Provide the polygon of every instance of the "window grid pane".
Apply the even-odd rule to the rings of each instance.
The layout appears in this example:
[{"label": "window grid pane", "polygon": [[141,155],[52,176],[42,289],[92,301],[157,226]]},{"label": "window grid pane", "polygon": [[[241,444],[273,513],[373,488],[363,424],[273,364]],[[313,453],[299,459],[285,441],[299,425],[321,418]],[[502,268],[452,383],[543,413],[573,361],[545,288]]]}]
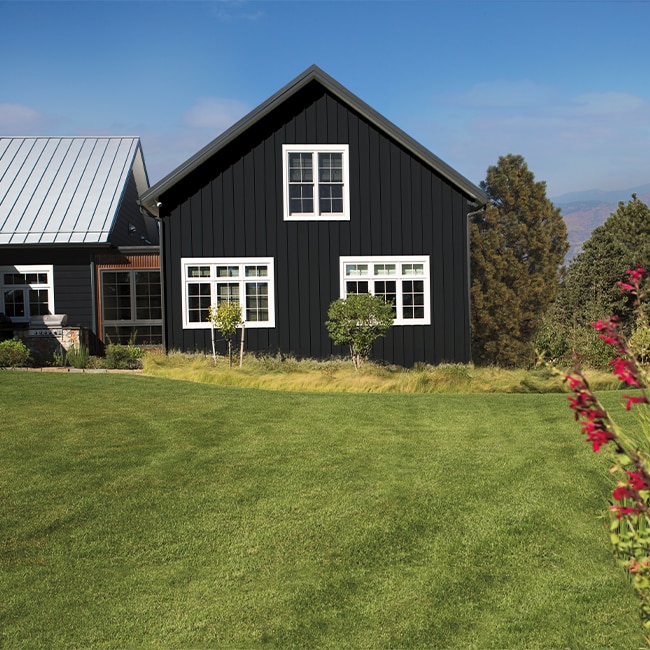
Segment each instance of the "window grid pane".
[{"label": "window grid pane", "polygon": [[211,291],[209,283],[190,283],[188,286],[188,314],[190,322],[204,322],[208,320],[209,310],[211,303]]},{"label": "window grid pane", "polygon": [[246,321],[256,322],[261,321],[268,321],[268,283],[264,282],[247,282],[245,287],[246,295]]},{"label": "window grid pane", "polygon": [[380,280],[376,280],[374,283],[374,295],[383,297],[386,303],[392,304],[394,317],[397,313],[396,307],[397,299],[397,282],[393,280],[388,281]]},{"label": "window grid pane", "polygon": [[30,316],[41,316],[50,314],[49,305],[49,293],[47,289],[30,289],[29,294]]},{"label": "window grid pane", "polygon": [[216,273],[217,277],[239,277],[239,266],[235,265],[224,265],[222,266],[216,266]]},{"label": "window grid pane", "polygon": [[217,283],[217,305],[224,303],[231,303],[229,302],[239,303],[239,283],[223,283]]},{"label": "window grid pane", "polygon": [[368,275],[368,264],[345,264],[345,273],[346,277],[360,276],[364,276]]},{"label": "window grid pane", "polygon": [[104,337],[105,341],[117,344],[128,344],[132,342],[136,345],[149,346],[157,346],[162,345],[162,325],[139,325],[129,326],[108,326],[104,328]]},{"label": "window grid pane", "polygon": [[25,317],[25,298],[23,289],[11,289],[4,291],[4,304],[5,314],[10,317]]},{"label": "window grid pane", "polygon": [[210,277],[210,266],[189,266],[187,269],[187,278],[201,278]]},{"label": "window grid pane", "polygon": [[136,320],[158,320],[162,319],[162,307],[160,277],[160,271],[137,271],[135,274],[135,292]]},{"label": "window grid pane", "polygon": [[424,282],[421,280],[404,280],[402,283],[402,300],[403,304],[402,315],[404,319],[419,319],[424,318]]},{"label": "window grid pane", "polygon": [[369,281],[346,281],[346,294],[360,294],[369,293],[368,289]]}]

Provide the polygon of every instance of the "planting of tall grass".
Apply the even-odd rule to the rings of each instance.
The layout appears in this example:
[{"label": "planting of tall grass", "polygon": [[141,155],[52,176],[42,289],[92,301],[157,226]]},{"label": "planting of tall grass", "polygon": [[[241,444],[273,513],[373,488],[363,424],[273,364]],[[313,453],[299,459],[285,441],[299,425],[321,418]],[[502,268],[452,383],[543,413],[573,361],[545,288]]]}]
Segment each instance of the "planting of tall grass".
[{"label": "planting of tall grass", "polygon": [[[228,386],[292,391],[421,394],[522,393],[567,392],[563,375],[547,368],[507,370],[493,367],[475,367],[470,364],[444,364],[436,366],[420,364],[410,369],[367,362],[357,371],[350,360],[298,360],[292,357],[246,355],[243,367],[230,368],[226,358],[219,358],[216,365],[212,357],[200,353],[191,354],[171,352],[166,355],[146,355],[143,361],[144,372],[155,376]],[[620,382],[605,371],[594,370],[588,373],[593,386],[601,390],[612,390],[621,387]]]}]

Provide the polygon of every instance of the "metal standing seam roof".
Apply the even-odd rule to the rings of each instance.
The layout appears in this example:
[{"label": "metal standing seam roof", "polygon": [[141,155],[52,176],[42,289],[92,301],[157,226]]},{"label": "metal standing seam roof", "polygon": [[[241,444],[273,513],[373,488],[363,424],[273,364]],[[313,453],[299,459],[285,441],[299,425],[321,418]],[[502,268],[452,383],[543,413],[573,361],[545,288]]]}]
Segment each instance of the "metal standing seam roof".
[{"label": "metal standing seam roof", "polygon": [[139,193],[146,191],[148,184],[139,138],[135,137],[0,137],[0,244],[42,244],[107,243],[117,215],[132,168]]},{"label": "metal standing seam roof", "polygon": [[312,65],[292,81],[220,135],[214,140],[146,191],[140,195],[141,202],[153,215],[159,215],[158,200],[161,195],[198,167],[209,158],[309,83],[315,80],[337,97],[357,111],[372,123],[396,140],[466,194],[479,205],[484,205],[489,201],[485,192],[458,172],[347,89],[317,66]]}]

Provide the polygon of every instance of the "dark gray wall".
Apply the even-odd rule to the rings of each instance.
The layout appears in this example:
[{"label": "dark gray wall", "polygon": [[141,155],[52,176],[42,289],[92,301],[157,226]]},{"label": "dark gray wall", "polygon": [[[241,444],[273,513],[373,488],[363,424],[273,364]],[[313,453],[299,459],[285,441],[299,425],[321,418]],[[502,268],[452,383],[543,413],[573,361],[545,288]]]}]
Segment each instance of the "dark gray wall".
[{"label": "dark gray wall", "polygon": [[[300,91],[219,152],[161,197],[164,234],[163,260],[166,295],[166,344],[169,349],[210,350],[210,330],[182,330],[181,257],[272,256],[275,260],[276,327],[272,329],[249,329],[246,333],[248,350],[292,353],[299,356],[323,357],[348,351],[332,346],[324,324],[330,302],[339,297],[339,257],[346,255],[430,255],[432,326],[395,326],[375,347],[375,357],[410,367],[415,362],[467,362],[470,358],[467,227],[468,199],[425,164],[314,82]],[[284,222],[281,148],[283,143],[328,144],[350,144],[350,222]]]},{"label": "dark gray wall", "polygon": [[92,251],[83,249],[44,247],[37,248],[19,247],[0,247],[0,266],[7,265],[32,265],[42,264],[53,265],[54,298],[56,314],[68,314],[68,324],[72,326],[81,326],[93,329],[91,265]]}]

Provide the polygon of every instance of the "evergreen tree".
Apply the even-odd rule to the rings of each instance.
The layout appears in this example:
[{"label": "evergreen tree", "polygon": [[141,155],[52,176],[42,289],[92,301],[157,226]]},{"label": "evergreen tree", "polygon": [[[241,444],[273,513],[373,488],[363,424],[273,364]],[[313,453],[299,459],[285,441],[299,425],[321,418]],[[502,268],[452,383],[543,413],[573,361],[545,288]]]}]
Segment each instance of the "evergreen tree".
[{"label": "evergreen tree", "polygon": [[629,203],[620,202],[617,209],[602,226],[597,227],[583,245],[582,250],[572,261],[564,279],[557,302],[558,317],[565,324],[576,326],[585,326],[594,321],[613,314],[619,317],[628,333],[633,326],[634,315],[630,294],[620,293],[617,281],[626,281],[626,271],[637,266],[650,267],[650,207],[633,195]]},{"label": "evergreen tree", "polygon": [[546,196],[546,183],[535,181],[522,156],[510,154],[499,158],[497,165],[488,168],[486,179],[481,185],[491,199],[485,210],[474,214],[471,220],[472,330],[473,356],[476,363],[507,366],[526,365],[534,360],[534,338],[546,308],[554,301],[558,290],[560,271],[568,246],[566,227],[559,211]]}]

